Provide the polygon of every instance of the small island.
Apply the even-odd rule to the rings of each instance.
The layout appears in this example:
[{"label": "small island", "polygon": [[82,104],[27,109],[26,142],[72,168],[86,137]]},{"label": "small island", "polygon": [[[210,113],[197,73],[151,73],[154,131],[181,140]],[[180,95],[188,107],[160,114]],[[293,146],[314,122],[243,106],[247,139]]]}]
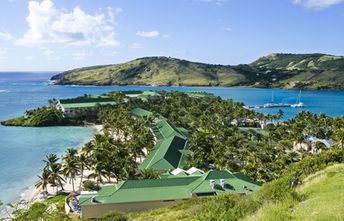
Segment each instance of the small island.
[{"label": "small island", "polygon": [[[230,99],[225,100],[205,92],[127,91],[116,91],[100,95],[86,95],[71,99],[51,100],[47,106],[26,112],[25,116],[2,122],[3,125],[27,126],[82,125],[96,125],[100,130],[91,141],[84,145],[80,150],[68,149],[62,158],[52,153],[44,159],[45,165],[36,184],[39,193],[28,206],[23,207],[22,202],[14,206],[13,220],[25,220],[28,216],[33,219],[72,220],[145,220],[153,218],[157,220],[206,220],[230,218],[234,220],[245,218],[249,219],[269,207],[276,212],[290,213],[289,207],[300,207],[314,187],[309,177],[318,177],[317,172],[321,174],[333,174],[323,181],[325,187],[338,181],[344,158],[344,117],[331,118],[323,114],[317,115],[307,112],[302,112],[290,120],[280,122],[284,112],[280,111],[277,115],[265,115],[245,108],[244,104],[235,102]],[[331,200],[324,200],[323,204],[329,204]],[[333,193],[332,198],[341,197]],[[321,194],[323,190],[319,188],[317,193]],[[281,203],[286,207],[278,207]]]},{"label": "small island", "polygon": [[54,84],[67,85],[140,85],[163,86],[239,86],[265,88],[301,89],[322,90],[344,90],[344,80],[342,76],[344,72],[344,57],[317,53],[313,54],[287,54],[275,53],[260,58],[250,64],[230,65],[209,64],[189,61],[168,57],[146,57],[120,64],[79,68],[61,73],[52,77],[51,80]]}]

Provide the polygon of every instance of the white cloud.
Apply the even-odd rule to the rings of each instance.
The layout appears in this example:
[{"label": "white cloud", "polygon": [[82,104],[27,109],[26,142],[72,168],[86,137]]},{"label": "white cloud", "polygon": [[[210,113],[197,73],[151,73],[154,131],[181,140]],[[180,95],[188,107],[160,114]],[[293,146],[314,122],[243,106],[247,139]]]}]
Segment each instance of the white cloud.
[{"label": "white cloud", "polygon": [[137,31],[136,34],[137,35],[141,37],[152,38],[159,36],[161,34],[156,30],[152,30],[154,31]]},{"label": "white cloud", "polygon": [[224,27],[223,30],[228,32],[232,31],[232,28],[228,27]]},{"label": "white cloud", "polygon": [[4,32],[0,32],[0,40],[2,40],[9,41],[13,39],[13,36],[9,33],[6,31],[2,31]]},{"label": "white cloud", "polygon": [[292,1],[294,4],[301,5],[308,9],[315,10],[319,10],[331,7],[332,6],[340,4],[344,2],[344,0],[294,0]]},{"label": "white cloud", "polygon": [[[93,15],[87,13],[77,6],[71,11],[57,9],[52,0],[44,0],[40,2],[35,0],[28,2],[29,14],[26,19],[29,25],[29,29],[24,33],[23,37],[15,41],[15,44],[27,46],[31,46],[40,45],[48,43],[53,43],[71,45],[82,45],[113,46],[118,46],[120,43],[115,38],[114,24],[116,11],[111,8],[107,8],[107,14],[98,12]],[[117,12],[122,10],[118,9]]]}]

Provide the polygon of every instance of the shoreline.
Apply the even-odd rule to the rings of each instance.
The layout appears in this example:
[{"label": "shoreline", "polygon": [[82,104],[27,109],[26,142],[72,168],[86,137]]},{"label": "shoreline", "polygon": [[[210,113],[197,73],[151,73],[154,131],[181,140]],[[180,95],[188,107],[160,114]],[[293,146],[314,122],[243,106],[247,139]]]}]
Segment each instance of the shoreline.
[{"label": "shoreline", "polygon": [[[291,91],[296,91],[300,90],[305,91],[344,91],[344,89],[338,89],[334,88],[322,89],[302,88],[298,88],[278,87],[272,86],[262,87],[264,86],[259,87],[252,85],[198,85],[197,84],[193,85],[184,84],[174,85],[170,85],[166,84],[166,85],[144,84],[85,84],[81,83],[81,84],[74,83],[70,82],[72,83],[49,83],[49,85],[63,86],[67,86],[88,87],[110,87],[114,86],[119,87],[131,86],[152,87],[176,87],[205,88],[212,88],[210,87],[217,88],[241,88],[262,89],[277,89]],[[48,80],[48,82],[50,81],[52,80]]]},{"label": "shoreline", "polygon": [[[23,201],[27,203],[26,207],[27,206],[29,206],[34,203],[39,202],[45,199],[46,198],[40,198],[41,192],[42,192],[42,188],[36,188],[35,185],[37,181],[37,178],[35,182],[28,185],[21,190],[19,195],[15,197],[15,199],[8,203],[15,205]],[[85,128],[89,128],[94,130],[94,135],[101,133],[103,125],[86,125]],[[0,211],[0,219],[5,217],[5,220],[9,218],[4,209],[3,209],[1,210]],[[49,186],[48,188],[48,192],[53,194],[50,195],[54,196],[55,194],[54,188],[53,188]],[[66,178],[66,182],[65,185],[66,191],[69,191],[69,186],[70,186]],[[77,148],[78,152],[79,154],[84,144],[80,144]],[[75,184],[79,186],[80,177],[75,178]],[[8,211],[12,216],[13,209],[9,208],[8,207]],[[94,138],[90,138],[92,139],[87,141],[82,143],[86,143],[92,140]],[[36,178],[38,174],[35,175]]]}]

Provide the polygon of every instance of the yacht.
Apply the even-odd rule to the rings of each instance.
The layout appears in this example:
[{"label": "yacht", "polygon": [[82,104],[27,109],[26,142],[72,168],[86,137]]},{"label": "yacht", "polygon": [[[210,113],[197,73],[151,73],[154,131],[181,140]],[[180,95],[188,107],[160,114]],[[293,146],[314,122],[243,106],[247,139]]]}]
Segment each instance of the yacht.
[{"label": "yacht", "polygon": [[305,106],[306,105],[302,102],[301,101],[301,89],[297,98],[296,103],[291,105],[291,107],[296,108],[304,108]]}]

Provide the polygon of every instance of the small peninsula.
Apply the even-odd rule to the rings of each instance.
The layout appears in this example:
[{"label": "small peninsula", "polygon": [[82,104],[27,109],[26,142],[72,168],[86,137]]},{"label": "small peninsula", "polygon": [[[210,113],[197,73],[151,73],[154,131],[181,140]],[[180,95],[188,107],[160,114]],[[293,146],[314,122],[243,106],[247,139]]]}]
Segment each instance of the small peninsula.
[{"label": "small peninsula", "polygon": [[120,64],[97,66],[80,68],[60,73],[50,78],[55,84],[64,85],[140,85],[163,86],[241,86],[263,88],[307,89],[316,90],[344,90],[344,57],[324,54],[282,54],[276,53],[262,57],[255,61],[249,64],[233,65],[228,65],[210,64],[195,62],[168,57],[146,57]]}]

